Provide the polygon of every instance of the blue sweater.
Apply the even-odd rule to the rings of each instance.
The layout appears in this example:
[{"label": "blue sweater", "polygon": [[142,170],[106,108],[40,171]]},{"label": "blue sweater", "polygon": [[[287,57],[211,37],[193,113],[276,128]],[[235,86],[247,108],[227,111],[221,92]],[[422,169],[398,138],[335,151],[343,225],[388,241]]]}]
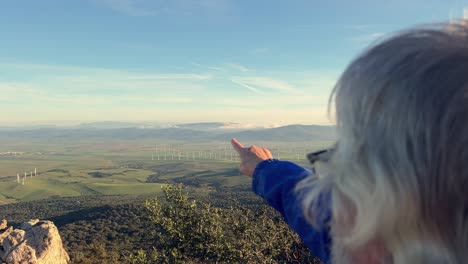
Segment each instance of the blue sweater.
[{"label": "blue sweater", "polygon": [[324,227],[319,229],[312,227],[306,220],[302,211],[300,194],[294,190],[297,183],[307,177],[311,176],[312,172],[291,162],[271,159],[260,162],[256,168],[253,175],[253,191],[258,195],[264,198],[267,203],[281,213],[283,217],[292,229],[296,232],[311,251],[313,255],[317,257],[324,263],[330,263],[330,251],[331,239],[328,225],[331,217],[330,194],[325,194],[319,198],[319,205],[320,211],[316,212],[318,225]]}]

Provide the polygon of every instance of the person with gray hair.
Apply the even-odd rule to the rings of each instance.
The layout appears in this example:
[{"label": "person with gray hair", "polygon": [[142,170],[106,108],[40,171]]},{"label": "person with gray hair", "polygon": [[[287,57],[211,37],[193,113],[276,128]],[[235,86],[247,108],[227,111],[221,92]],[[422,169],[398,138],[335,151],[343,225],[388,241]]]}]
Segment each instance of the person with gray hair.
[{"label": "person with gray hair", "polygon": [[313,253],[325,263],[466,263],[468,259],[468,26],[465,22],[415,28],[389,36],[372,46],[352,62],[339,79],[334,89],[330,102],[335,107],[338,142],[323,172],[307,170],[291,162],[275,160],[267,149],[254,146],[246,148],[234,138],[231,142],[241,157],[240,172],[253,177],[253,190],[281,213],[290,226],[296,231]]}]

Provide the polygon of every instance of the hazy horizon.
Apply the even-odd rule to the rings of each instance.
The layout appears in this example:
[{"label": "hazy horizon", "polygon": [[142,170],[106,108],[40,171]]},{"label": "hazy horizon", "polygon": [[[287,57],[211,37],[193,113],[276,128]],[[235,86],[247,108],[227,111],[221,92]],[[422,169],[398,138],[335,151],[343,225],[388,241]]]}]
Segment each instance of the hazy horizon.
[{"label": "hazy horizon", "polygon": [[37,121],[33,122],[11,123],[4,123],[0,124],[0,128],[3,127],[16,127],[41,126],[71,127],[76,126],[85,125],[113,123],[118,124],[130,124],[164,126],[186,125],[189,124],[205,124],[216,123],[235,124],[254,127],[254,126],[265,127],[277,127],[293,125],[306,125],[329,126],[334,126],[334,124],[330,122],[322,124],[318,123],[296,123],[292,122],[288,123],[271,123],[265,122],[261,123],[247,122],[221,121],[218,120],[194,122],[189,121],[187,122],[168,122],[145,120],[141,121],[135,120],[107,120],[85,121],[59,120],[61,121]]}]

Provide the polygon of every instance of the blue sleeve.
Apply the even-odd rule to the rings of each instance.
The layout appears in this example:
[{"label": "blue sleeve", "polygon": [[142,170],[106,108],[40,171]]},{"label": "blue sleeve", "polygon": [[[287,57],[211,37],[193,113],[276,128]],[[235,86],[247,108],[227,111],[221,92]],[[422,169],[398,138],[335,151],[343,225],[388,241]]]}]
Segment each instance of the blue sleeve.
[{"label": "blue sleeve", "polygon": [[330,249],[331,241],[328,224],[329,224],[331,212],[330,203],[330,194],[324,194],[319,200],[319,208],[324,209],[317,213],[319,226],[324,226],[320,229],[312,227],[305,218],[301,207],[300,194],[295,191],[295,187],[298,182],[307,177],[311,176],[312,172],[291,162],[270,159],[262,162],[258,165],[254,172],[253,179],[253,191],[258,195],[264,198],[268,204],[280,212],[283,217],[290,227],[299,235],[302,240],[311,251],[313,255],[317,257],[324,263],[330,263]]}]

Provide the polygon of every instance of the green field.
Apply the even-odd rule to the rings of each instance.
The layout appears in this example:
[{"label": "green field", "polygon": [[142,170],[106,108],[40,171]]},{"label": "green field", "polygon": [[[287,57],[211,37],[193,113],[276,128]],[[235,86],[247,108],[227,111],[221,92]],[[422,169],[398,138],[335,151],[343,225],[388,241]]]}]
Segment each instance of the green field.
[{"label": "green field", "polygon": [[[28,176],[25,180],[25,185],[22,184],[22,177],[19,184],[16,180],[5,181],[1,184],[0,191],[3,199],[8,202],[21,200],[22,201],[27,201],[46,198],[53,196],[62,196],[99,195],[124,194],[134,194],[159,193],[162,184],[158,183],[145,183],[146,177],[151,174],[151,171],[141,170],[111,169],[105,170],[89,170],[51,171],[41,173],[35,177]],[[106,173],[107,177],[100,178],[89,175],[97,172]]]},{"label": "green field", "polygon": [[[194,188],[196,193],[201,194],[207,193],[214,188],[246,186],[250,185],[250,179],[239,174],[237,157],[227,142],[200,142],[196,143],[147,141],[141,140],[101,140],[76,142],[43,142],[31,140],[23,141],[0,141],[2,148],[0,158],[0,204],[22,201],[29,201],[53,197],[61,197],[91,195],[137,194],[158,194],[163,186],[170,183],[183,183]],[[304,154],[309,151],[328,146],[330,142],[299,143],[265,142],[258,142],[257,145],[269,147],[275,157],[281,154],[281,159],[291,160],[307,167]],[[37,167],[38,175],[34,177],[29,176]],[[16,174],[21,175],[18,183]],[[22,184],[25,171],[27,176]],[[4,154],[9,152],[17,154]]]}]

